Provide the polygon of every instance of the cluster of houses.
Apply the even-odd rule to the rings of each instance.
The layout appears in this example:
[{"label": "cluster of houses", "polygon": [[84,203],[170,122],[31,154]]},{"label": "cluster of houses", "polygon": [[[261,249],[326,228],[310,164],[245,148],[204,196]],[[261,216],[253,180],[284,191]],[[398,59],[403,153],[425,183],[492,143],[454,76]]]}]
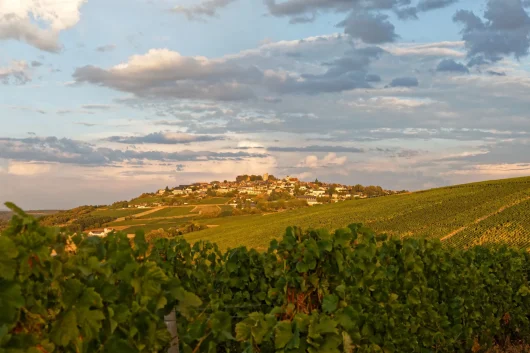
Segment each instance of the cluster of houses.
[{"label": "cluster of houses", "polygon": [[236,194],[241,195],[255,196],[260,195],[270,195],[275,192],[287,193],[294,197],[305,200],[310,205],[318,204],[322,198],[329,197],[332,202],[356,198],[363,198],[388,195],[395,193],[395,191],[385,190],[379,187],[373,187],[375,191],[369,195],[360,190],[365,187],[343,185],[334,183],[310,182],[301,181],[297,178],[288,176],[282,179],[277,179],[266,174],[262,176],[238,176],[236,181],[210,182],[201,182],[188,185],[181,185],[172,189],[161,189],[156,192],[160,195],[168,195],[183,196],[192,195],[200,198],[209,195],[215,195],[219,196]]}]

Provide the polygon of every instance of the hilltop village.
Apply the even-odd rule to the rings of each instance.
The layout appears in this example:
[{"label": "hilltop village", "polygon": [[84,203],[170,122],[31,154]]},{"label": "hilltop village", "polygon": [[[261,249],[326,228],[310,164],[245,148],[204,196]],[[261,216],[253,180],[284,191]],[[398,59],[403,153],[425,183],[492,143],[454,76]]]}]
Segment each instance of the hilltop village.
[{"label": "hilltop village", "polygon": [[[143,194],[139,199],[146,198],[145,202],[141,202],[127,205],[131,207],[146,208],[148,207],[179,204],[187,204],[186,199],[194,200],[212,197],[220,197],[229,198],[227,204],[235,208],[257,207],[260,202],[289,201],[298,200],[302,204],[311,206],[326,203],[340,202],[345,200],[371,198],[406,192],[400,191],[386,190],[379,186],[346,185],[335,183],[327,183],[316,180],[312,182],[302,181],[294,177],[277,178],[272,175],[265,174],[263,175],[243,175],[237,176],[235,181],[222,181],[200,182],[161,189],[154,193]],[[159,198],[152,198],[157,195]],[[162,201],[160,197],[165,197]],[[170,198],[174,198],[173,203]]]}]

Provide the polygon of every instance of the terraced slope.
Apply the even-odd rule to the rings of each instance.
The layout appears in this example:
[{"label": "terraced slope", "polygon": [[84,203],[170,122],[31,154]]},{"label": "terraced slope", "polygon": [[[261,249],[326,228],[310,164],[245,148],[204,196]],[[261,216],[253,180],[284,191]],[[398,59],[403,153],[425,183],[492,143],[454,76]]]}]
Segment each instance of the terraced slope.
[{"label": "terraced slope", "polygon": [[355,200],[329,205],[325,205],[268,215],[232,217],[203,221],[209,225],[218,225],[217,227],[187,235],[188,241],[211,240],[223,247],[233,247],[241,245],[257,248],[265,248],[271,240],[281,235],[287,226],[294,225],[317,228],[324,227],[332,229],[346,226],[351,223],[362,223],[379,232],[385,232],[394,236],[420,236],[443,239],[450,244],[462,247],[478,243],[503,242],[523,248],[530,247],[530,177],[482,182],[435,189],[403,195],[397,195],[364,200]]}]

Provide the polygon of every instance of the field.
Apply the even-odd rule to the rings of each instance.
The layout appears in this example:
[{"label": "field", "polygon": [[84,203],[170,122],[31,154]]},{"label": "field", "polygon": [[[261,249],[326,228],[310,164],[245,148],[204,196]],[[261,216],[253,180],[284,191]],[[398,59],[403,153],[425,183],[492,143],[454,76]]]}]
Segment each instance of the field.
[{"label": "field", "polygon": [[130,227],[123,229],[124,232],[130,234],[134,233],[138,230],[143,230],[146,234],[153,230],[163,229],[167,229],[179,226],[191,220],[193,218],[177,218],[173,220],[164,219],[160,220],[155,220],[149,221],[144,224],[133,225]]},{"label": "field", "polygon": [[329,205],[322,205],[274,214],[230,217],[215,219],[201,220],[203,224],[219,226],[210,229],[186,235],[187,241],[210,240],[225,248],[243,245],[260,249],[266,248],[271,240],[281,235],[287,226],[296,225],[303,227],[338,229],[352,223],[362,223],[377,231],[398,237],[418,236],[422,237],[442,239],[449,244],[454,244],[461,247],[475,243],[505,242],[523,248],[529,247],[530,231],[529,201],[530,197],[530,177],[468,184],[441,188],[401,195],[396,195],[371,199],[347,201]]},{"label": "field", "polygon": [[161,217],[172,217],[183,216],[189,214],[195,207],[191,206],[189,206],[184,207],[167,207],[160,210],[144,216],[138,218],[142,219],[145,219]]},{"label": "field", "polygon": [[229,200],[230,202],[230,198],[216,197],[212,198],[210,198],[194,201],[190,201],[190,204],[203,205],[210,205],[217,204],[219,205],[227,203]]},{"label": "field", "polygon": [[491,243],[508,244],[515,247],[522,248],[530,248],[530,200],[527,200],[508,208],[485,219],[480,221],[473,225],[450,237],[447,242],[458,247],[478,245],[486,243]]},{"label": "field", "polygon": [[111,209],[97,210],[91,213],[91,215],[95,216],[112,217],[118,218],[130,216],[146,211],[145,209],[141,209],[130,208],[126,209]]}]

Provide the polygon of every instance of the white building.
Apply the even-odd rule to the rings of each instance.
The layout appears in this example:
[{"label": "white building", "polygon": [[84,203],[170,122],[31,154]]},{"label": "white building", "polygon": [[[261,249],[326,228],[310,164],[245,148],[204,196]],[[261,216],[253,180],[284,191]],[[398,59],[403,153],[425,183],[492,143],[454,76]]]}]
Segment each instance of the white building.
[{"label": "white building", "polygon": [[183,195],[184,193],[184,191],[180,189],[176,189],[172,191],[173,195]]},{"label": "white building", "polygon": [[115,230],[111,228],[105,228],[102,230],[93,230],[88,233],[89,236],[96,236],[103,237],[107,235],[113,231]]},{"label": "white building", "polygon": [[313,206],[314,205],[319,204],[321,203],[317,202],[317,198],[314,196],[304,196],[306,195],[297,197],[298,199],[306,201],[309,206]]},{"label": "white building", "polygon": [[312,190],[311,193],[312,196],[321,197],[325,195],[326,193],[326,191],[324,190]]}]

